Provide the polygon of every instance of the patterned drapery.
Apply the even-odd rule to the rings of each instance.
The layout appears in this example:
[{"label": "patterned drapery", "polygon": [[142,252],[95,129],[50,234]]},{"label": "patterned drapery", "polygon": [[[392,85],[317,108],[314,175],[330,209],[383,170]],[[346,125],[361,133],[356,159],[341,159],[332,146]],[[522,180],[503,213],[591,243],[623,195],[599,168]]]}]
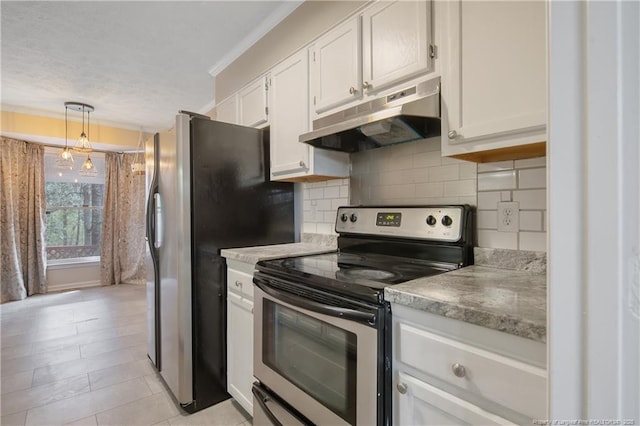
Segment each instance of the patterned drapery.
[{"label": "patterned drapery", "polygon": [[45,219],[46,211],[44,168],[44,148],[40,145],[2,137],[0,160],[0,275],[1,301],[20,300],[37,293],[47,293],[46,279]]},{"label": "patterned drapery", "polygon": [[101,256],[101,285],[108,285],[126,283],[144,283],[146,278],[145,263],[145,176],[132,174],[131,164],[140,160],[139,155],[133,154],[126,154],[106,153],[105,158],[105,201],[103,217]]}]

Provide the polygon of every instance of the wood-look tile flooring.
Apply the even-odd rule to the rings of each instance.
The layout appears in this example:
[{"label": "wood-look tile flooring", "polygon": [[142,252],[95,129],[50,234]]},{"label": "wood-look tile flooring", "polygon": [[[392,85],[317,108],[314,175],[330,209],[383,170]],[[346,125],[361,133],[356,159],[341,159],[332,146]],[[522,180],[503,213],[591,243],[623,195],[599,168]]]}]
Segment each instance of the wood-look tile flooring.
[{"label": "wood-look tile flooring", "polygon": [[0,306],[1,317],[0,424],[4,426],[17,425],[219,425],[251,425],[250,418],[234,401],[228,400],[190,416],[179,409],[150,363],[146,354],[146,300],[145,285],[123,285],[102,287],[33,296],[21,301],[6,303]]}]

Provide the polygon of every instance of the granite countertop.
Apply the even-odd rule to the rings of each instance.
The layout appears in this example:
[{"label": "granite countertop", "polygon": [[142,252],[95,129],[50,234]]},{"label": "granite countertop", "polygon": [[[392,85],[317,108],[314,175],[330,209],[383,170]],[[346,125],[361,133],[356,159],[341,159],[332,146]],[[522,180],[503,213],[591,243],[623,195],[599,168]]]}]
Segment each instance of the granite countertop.
[{"label": "granite countertop", "polygon": [[494,250],[489,253],[484,249],[476,250],[475,257],[476,265],[470,266],[443,274],[414,280],[402,284],[386,287],[385,292],[385,300],[451,318],[486,327],[544,343],[546,342],[546,260],[544,253],[530,252],[516,252],[509,250]]},{"label": "granite countertop", "polygon": [[307,235],[303,234],[303,242],[273,245],[226,249],[221,250],[221,256],[230,259],[237,260],[242,262],[254,264],[261,260],[273,259],[283,257],[289,257],[314,254],[330,252],[336,250],[336,243],[335,236],[331,235],[311,234]]}]

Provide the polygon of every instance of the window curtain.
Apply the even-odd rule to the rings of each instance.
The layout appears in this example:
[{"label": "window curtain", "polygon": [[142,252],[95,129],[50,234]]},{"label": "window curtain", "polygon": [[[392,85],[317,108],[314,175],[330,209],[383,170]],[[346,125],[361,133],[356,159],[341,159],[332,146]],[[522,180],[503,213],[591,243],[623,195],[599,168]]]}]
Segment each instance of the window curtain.
[{"label": "window curtain", "polygon": [[0,172],[0,281],[2,303],[14,300],[20,300],[37,293],[46,293],[46,251],[45,244],[46,210],[44,168],[44,148],[40,145],[1,137]]},{"label": "window curtain", "polygon": [[105,201],[103,217],[101,256],[101,285],[108,285],[127,283],[143,284],[146,280],[145,265],[145,176],[133,174],[131,168],[132,163],[143,160],[140,155],[108,153],[105,156]]}]

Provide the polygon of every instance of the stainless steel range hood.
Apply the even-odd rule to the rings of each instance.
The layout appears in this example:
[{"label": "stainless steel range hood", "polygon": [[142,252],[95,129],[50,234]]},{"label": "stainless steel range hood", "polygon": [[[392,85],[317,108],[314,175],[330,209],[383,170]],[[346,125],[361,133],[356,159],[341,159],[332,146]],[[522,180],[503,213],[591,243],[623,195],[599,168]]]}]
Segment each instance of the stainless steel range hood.
[{"label": "stainless steel range hood", "polygon": [[319,148],[347,152],[355,152],[441,135],[440,112],[440,78],[435,78],[400,91],[313,121],[313,131],[300,135],[299,140]]}]

